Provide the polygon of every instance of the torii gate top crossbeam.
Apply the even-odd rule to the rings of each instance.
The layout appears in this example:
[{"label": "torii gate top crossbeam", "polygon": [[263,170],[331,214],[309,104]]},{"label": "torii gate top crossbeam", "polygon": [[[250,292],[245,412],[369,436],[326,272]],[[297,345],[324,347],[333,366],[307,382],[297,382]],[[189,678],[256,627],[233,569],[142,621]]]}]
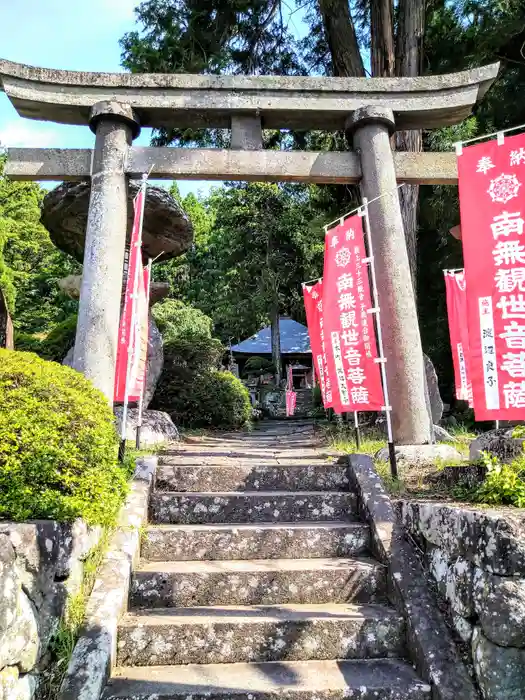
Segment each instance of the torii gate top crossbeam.
[{"label": "torii gate top crossbeam", "polygon": [[102,101],[117,101],[129,104],[134,108],[142,126],[182,128],[230,128],[232,115],[255,114],[261,117],[263,128],[307,130],[313,129],[342,130],[349,114],[366,105],[379,105],[393,109],[397,129],[414,128],[435,128],[459,122],[469,115],[474,104],[481,99],[496,77],[499,69],[498,63],[454,74],[404,78],[351,78],[189,75],[183,74],[142,74],[77,72],[33,67],[0,59],[0,88],[5,92],[20,115],[27,118],[70,124],[88,124],[91,106]]}]

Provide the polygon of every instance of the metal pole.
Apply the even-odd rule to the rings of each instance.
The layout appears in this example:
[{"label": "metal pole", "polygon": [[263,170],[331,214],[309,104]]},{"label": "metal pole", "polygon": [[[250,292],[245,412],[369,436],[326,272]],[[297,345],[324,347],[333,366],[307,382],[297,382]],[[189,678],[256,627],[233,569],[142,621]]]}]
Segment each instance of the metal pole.
[{"label": "metal pole", "polygon": [[[143,414],[144,394],[146,385],[147,369],[147,353],[146,356],[146,362],[144,370],[144,374],[142,388],[138,410],[138,416],[136,430],[136,449],[140,451],[140,436],[142,424]],[[149,306],[152,270],[152,260],[151,257],[148,261],[148,287],[145,291],[146,295],[146,305],[147,313],[149,313]]]},{"label": "metal pole", "polygon": [[360,214],[364,219],[369,261],[370,276],[372,285],[372,297],[373,307],[378,310],[376,316],[376,327],[379,356],[385,403],[385,408],[387,424],[388,443],[391,469],[391,474],[394,479],[398,479],[397,462],[392,429],[391,416],[391,407],[390,405],[386,371],[386,361],[384,356],[383,343],[380,319],[380,311],[376,280],[371,232],[368,208],[368,201],[366,197],[363,197],[363,206]]},{"label": "metal pole", "polygon": [[354,410],[354,421],[355,431],[356,449],[359,451],[361,447],[361,439],[359,426],[358,417],[358,412]]}]

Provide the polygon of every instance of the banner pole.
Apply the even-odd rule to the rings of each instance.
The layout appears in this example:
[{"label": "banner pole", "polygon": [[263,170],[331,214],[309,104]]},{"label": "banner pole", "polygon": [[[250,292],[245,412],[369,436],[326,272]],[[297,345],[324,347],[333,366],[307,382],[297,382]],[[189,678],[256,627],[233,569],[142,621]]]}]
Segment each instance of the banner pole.
[{"label": "banner pole", "polygon": [[[127,427],[127,422],[129,395],[129,380],[132,358],[131,348],[128,348],[127,366],[122,418],[121,433],[121,438],[119,450],[119,461],[123,461],[125,456]],[[142,210],[140,214],[138,249],[137,255],[141,256],[142,235],[147,179],[147,175],[143,175],[141,188],[142,192]],[[133,287],[133,293],[131,319],[132,334],[135,328],[136,303],[139,269],[142,270],[142,260],[140,264],[136,264],[135,271],[135,277]],[[131,261],[131,250],[130,252],[130,263]]]},{"label": "banner pole", "polygon": [[[146,363],[145,367],[141,394],[139,403],[137,424],[136,431],[136,449],[140,451],[140,438],[143,416],[144,393],[145,393],[147,373],[147,353],[146,356]],[[152,259],[149,257],[148,264],[148,287],[146,290],[146,307],[149,315],[149,305],[151,284],[152,268]]]},{"label": "banner pole", "polygon": [[376,318],[376,327],[379,356],[379,361],[381,372],[385,402],[385,408],[387,424],[388,444],[390,460],[391,474],[394,479],[398,479],[397,461],[393,436],[391,417],[391,409],[388,390],[386,368],[386,360],[384,356],[383,342],[380,319],[380,308],[377,287],[374,261],[373,246],[372,242],[367,198],[364,196],[362,200],[363,204],[359,214],[364,218],[368,251],[368,255],[370,263],[370,276],[372,284],[372,299],[374,308],[377,309]]},{"label": "banner pole", "polygon": [[355,431],[356,449],[359,451],[361,447],[361,440],[359,424],[358,419],[358,412],[354,410],[354,421]]}]

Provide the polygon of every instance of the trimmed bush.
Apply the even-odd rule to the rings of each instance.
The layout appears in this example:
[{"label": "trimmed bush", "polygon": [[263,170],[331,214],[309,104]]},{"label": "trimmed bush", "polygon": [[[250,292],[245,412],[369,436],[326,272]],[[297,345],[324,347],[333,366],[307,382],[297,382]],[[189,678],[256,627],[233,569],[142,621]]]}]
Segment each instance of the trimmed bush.
[{"label": "trimmed bush", "polygon": [[27,352],[33,352],[40,355],[42,347],[42,338],[32,334],[20,331],[15,329],[14,334],[14,345],[16,350]]},{"label": "trimmed bush", "polygon": [[74,346],[77,322],[77,314],[75,313],[56,325],[47,335],[42,342],[40,354],[43,358],[57,362],[62,362],[70,349]]},{"label": "trimmed bush", "polygon": [[222,371],[210,371],[195,378],[192,386],[194,398],[192,402],[196,407],[196,413],[192,420],[193,424],[199,424],[227,428],[239,428],[248,422],[252,413],[252,409],[248,390],[241,381],[230,372]]},{"label": "trimmed bush", "polygon": [[0,518],[19,520],[47,518],[68,522],[80,516],[91,524],[112,524],[127,491],[127,470],[116,463],[117,439],[112,412],[103,394],[79,373],[67,367],[40,359],[35,354],[15,351],[0,350]]}]

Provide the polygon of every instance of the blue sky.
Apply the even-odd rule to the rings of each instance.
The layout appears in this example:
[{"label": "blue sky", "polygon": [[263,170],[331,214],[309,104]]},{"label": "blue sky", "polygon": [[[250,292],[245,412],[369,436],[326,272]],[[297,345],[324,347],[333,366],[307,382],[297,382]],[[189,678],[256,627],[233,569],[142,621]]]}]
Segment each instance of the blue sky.
[{"label": "blue sky", "polygon": [[[91,0],[84,2],[65,0],[0,0],[0,23],[1,31],[0,58],[37,66],[75,70],[121,72],[119,40],[125,32],[135,27],[133,10],[140,0]],[[0,144],[5,147],[60,147],[67,148],[92,147],[94,138],[88,128],[33,121],[19,117],[5,95],[0,91]],[[191,191],[208,190],[212,183],[184,181],[179,183],[183,196]],[[135,145],[149,145],[151,131],[144,129]]]}]

